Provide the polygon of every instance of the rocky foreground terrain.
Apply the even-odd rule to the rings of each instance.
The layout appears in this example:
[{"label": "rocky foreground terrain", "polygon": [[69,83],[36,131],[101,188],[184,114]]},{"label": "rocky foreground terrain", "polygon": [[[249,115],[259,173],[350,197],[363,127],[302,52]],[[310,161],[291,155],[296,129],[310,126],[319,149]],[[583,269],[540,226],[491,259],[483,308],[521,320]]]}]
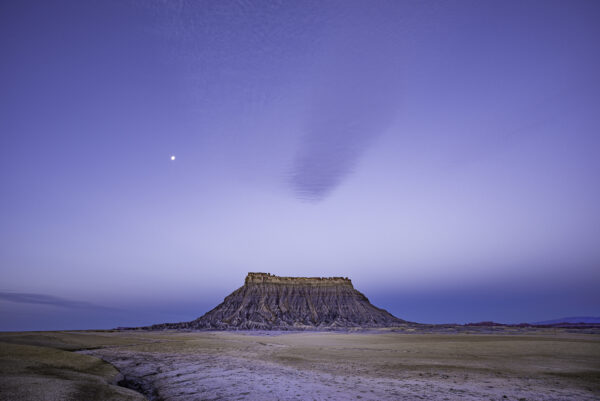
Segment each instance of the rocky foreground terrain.
[{"label": "rocky foreground terrain", "polygon": [[394,316],[385,310],[373,306],[365,296],[354,288],[350,279],[341,277],[323,278],[281,277],[265,273],[248,273],[244,285],[225,298],[221,304],[201,317],[191,322],[156,324],[149,328],[155,330],[170,329],[257,330],[303,330],[347,328],[353,327],[370,328],[389,327],[406,322]]},{"label": "rocky foreground terrain", "polygon": [[252,401],[289,400],[416,400],[454,401],[600,400],[600,334],[573,332],[566,329],[501,327],[489,328],[474,328],[458,333],[422,331],[417,327],[405,325],[394,329],[377,329],[347,333],[333,332],[302,332],[246,331],[230,332],[202,331],[198,332],[154,331],[0,333],[0,400],[62,400],[108,400],[117,401],[146,399],[160,401],[240,400]]}]

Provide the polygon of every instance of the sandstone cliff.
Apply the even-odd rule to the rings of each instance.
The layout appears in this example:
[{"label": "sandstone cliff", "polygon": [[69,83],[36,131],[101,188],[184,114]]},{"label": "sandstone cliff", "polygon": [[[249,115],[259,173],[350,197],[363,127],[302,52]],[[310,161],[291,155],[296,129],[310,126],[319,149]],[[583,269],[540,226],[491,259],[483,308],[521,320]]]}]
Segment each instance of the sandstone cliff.
[{"label": "sandstone cliff", "polygon": [[373,306],[365,296],[353,287],[351,280],[342,277],[320,278],[290,277],[281,277],[265,273],[248,273],[244,285],[225,298],[221,304],[201,317],[191,322],[159,324],[151,327],[153,329],[214,329],[227,330],[250,329],[277,330],[302,329],[326,329],[356,327],[384,327],[397,325],[406,322],[395,317],[385,310]]}]

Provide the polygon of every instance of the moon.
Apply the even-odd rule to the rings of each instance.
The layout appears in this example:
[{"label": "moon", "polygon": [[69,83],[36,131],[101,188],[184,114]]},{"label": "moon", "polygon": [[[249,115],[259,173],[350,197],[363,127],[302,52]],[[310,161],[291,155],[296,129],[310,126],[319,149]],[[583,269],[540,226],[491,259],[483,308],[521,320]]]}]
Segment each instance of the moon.
[{"label": "moon", "polygon": [[170,158],[171,161],[173,161],[177,158],[173,155],[171,155]]}]

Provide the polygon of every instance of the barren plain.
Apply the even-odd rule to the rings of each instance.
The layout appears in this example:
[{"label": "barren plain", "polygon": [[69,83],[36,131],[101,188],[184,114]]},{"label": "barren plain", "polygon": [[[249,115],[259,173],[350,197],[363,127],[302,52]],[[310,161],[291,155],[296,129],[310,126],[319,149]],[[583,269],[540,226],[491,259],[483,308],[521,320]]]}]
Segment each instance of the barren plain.
[{"label": "barren plain", "polygon": [[501,400],[600,400],[600,333],[583,330],[506,328],[440,331],[432,328],[407,328],[349,332],[201,332],[104,331],[0,333],[0,400],[141,400],[145,397],[150,400]]}]

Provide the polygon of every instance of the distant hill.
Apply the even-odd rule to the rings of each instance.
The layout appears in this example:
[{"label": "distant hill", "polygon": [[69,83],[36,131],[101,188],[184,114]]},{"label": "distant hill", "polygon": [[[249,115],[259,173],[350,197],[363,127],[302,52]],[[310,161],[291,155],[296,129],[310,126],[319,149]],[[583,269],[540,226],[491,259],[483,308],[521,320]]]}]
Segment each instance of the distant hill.
[{"label": "distant hill", "polygon": [[557,319],[552,320],[542,321],[531,323],[537,325],[549,325],[561,323],[589,323],[600,324],[600,317],[578,316],[576,317],[565,317]]}]

